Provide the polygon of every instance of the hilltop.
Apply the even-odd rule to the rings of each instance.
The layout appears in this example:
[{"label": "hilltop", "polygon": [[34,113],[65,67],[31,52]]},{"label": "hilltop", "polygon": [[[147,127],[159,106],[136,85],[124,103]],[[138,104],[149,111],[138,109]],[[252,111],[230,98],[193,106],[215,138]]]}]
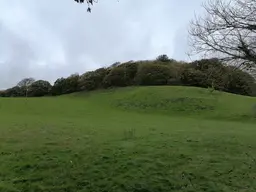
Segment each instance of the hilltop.
[{"label": "hilltop", "polygon": [[134,86],[178,86],[188,86],[205,88],[209,88],[215,90],[243,95],[252,96],[256,96],[256,83],[254,77],[246,71],[244,71],[236,67],[227,65],[227,64],[220,60],[215,58],[198,60],[188,63],[169,59],[167,55],[161,55],[154,60],[146,61],[131,61],[123,63],[117,62],[110,66],[97,69],[93,71],[88,71],[80,75],[78,74],[73,74],[66,78],[62,77],[57,79],[52,86],[48,81],[42,80],[36,80],[33,78],[26,78],[22,80],[15,86],[6,90],[0,91],[0,96],[5,97],[31,97],[54,96],[63,95],[78,92],[88,92],[103,89]]}]

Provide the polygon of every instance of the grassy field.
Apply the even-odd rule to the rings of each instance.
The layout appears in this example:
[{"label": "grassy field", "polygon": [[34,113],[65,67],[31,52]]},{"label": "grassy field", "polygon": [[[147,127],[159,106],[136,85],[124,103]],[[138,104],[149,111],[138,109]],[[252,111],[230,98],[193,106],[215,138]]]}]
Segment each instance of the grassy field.
[{"label": "grassy field", "polygon": [[197,192],[252,192],[256,190],[256,98],[247,97],[217,92],[210,93],[208,89],[177,87],[132,87],[105,91],[99,91],[88,93],[78,93],[64,96],[47,98],[0,98],[0,192],[123,192],[164,192],[168,191]]}]

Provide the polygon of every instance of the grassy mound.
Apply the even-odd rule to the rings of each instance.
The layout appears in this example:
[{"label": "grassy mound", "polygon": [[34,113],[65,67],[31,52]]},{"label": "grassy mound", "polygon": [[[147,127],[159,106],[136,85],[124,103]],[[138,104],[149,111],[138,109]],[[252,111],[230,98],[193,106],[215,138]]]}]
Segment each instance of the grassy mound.
[{"label": "grassy mound", "polygon": [[87,96],[87,99],[100,105],[107,107],[111,106],[112,108],[121,109],[125,111],[151,113],[156,114],[156,113],[174,116],[186,116],[200,118],[208,118],[232,120],[253,120],[256,116],[256,112],[255,108],[256,104],[256,98],[252,97],[248,97],[215,91],[216,92],[211,92],[211,90],[191,87],[180,87],[160,86],[152,86],[148,87],[133,87],[94,92],[92,94],[82,93],[74,94],[74,96]]},{"label": "grassy mound", "polygon": [[[111,191],[162,192],[166,191],[203,192],[223,191],[227,192],[240,191],[256,191],[255,179],[256,175],[256,145],[255,141],[256,131],[256,122],[252,120],[252,106],[256,102],[255,98],[245,97],[218,92],[211,94],[205,89],[173,87],[137,87],[75,94],[51,98],[0,98],[0,191],[11,192],[29,191],[48,192],[90,192]],[[234,118],[238,121],[228,121]],[[238,119],[252,121],[245,122]]]}]

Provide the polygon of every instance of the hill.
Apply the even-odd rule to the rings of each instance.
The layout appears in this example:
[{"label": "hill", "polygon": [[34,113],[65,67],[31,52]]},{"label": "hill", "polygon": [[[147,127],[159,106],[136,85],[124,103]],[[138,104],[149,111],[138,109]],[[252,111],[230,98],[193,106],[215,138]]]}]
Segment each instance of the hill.
[{"label": "hill", "polygon": [[207,89],[188,87],[173,87],[159,86],[157,87],[131,87],[72,94],[55,97],[31,98],[0,98],[0,191],[10,192],[21,191],[57,192],[68,191],[74,192],[81,191],[135,191],[139,192],[168,191],[202,192],[223,191],[227,192],[240,191],[256,191],[255,179],[256,175],[256,145],[255,140],[256,132],[255,128],[256,122],[254,116],[256,99],[252,97],[241,96],[216,91],[212,93]]},{"label": "hill", "polygon": [[256,104],[256,98],[243,96],[216,91],[212,92],[212,90],[193,87],[173,86],[150,86],[146,87],[132,87],[115,89],[90,93],[77,93],[72,96],[87,96],[87,99],[91,102],[103,106],[109,110],[112,109],[120,109],[124,111],[140,112],[176,116],[199,118],[203,118],[231,120],[254,120],[256,111],[255,112]]},{"label": "hill", "polygon": [[256,96],[256,85],[255,78],[247,72],[235,67],[230,66],[215,58],[209,59],[203,59],[191,62],[190,63],[180,62],[170,59],[165,55],[161,55],[154,60],[132,61],[121,63],[117,62],[110,66],[97,69],[93,71],[88,71],[80,75],[76,73],[64,78],[65,77],[58,78],[52,86],[48,81],[42,80],[36,80],[33,78],[27,78],[23,79],[15,86],[5,90],[0,91],[0,97],[31,97],[56,96],[68,94],[82,91],[87,92],[103,89],[107,89],[120,87],[143,86],[190,86],[204,88],[212,88],[210,89],[236,94],[251,96]]}]

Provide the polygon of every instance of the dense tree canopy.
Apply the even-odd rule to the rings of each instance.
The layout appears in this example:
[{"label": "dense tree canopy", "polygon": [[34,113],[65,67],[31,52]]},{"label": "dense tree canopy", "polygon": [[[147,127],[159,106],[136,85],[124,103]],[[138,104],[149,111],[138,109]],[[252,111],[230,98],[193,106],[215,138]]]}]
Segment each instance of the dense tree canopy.
[{"label": "dense tree canopy", "polygon": [[256,86],[255,79],[248,73],[239,69],[234,70],[234,67],[228,66],[220,60],[216,58],[199,60],[188,63],[176,61],[165,56],[161,55],[154,60],[138,61],[131,61],[123,63],[118,63],[105,68],[100,68],[94,71],[89,71],[81,75],[75,74],[65,78],[62,77],[56,80],[53,86],[48,82],[43,80],[34,81],[28,81],[29,78],[22,80],[19,85],[0,92],[0,96],[5,97],[33,97],[54,95],[53,96],[71,93],[81,91],[87,91],[117,87],[133,86],[142,85],[140,86],[157,85],[168,85],[191,86],[210,88],[211,91],[218,90],[239,94],[252,96],[256,96]]},{"label": "dense tree canopy", "polygon": [[36,81],[29,86],[28,91],[28,96],[33,97],[39,97],[47,95],[51,92],[51,87],[52,87],[50,83],[47,81],[41,80],[37,80],[39,81]]}]

